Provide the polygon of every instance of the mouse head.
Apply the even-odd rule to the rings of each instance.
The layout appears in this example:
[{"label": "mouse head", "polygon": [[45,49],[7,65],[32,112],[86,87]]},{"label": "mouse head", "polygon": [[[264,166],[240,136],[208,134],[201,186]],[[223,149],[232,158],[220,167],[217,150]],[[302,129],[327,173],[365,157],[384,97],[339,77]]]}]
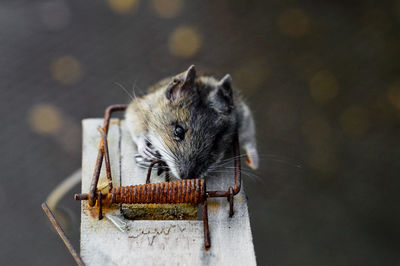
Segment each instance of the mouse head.
[{"label": "mouse head", "polygon": [[178,178],[201,178],[222,159],[226,150],[231,146],[234,133],[237,127],[237,121],[234,108],[231,77],[227,75],[219,81],[211,77],[196,77],[195,67],[191,66],[187,71],[172,78],[165,88],[165,94],[151,113],[151,118],[149,124],[149,137],[154,147],[158,150],[172,172]]}]

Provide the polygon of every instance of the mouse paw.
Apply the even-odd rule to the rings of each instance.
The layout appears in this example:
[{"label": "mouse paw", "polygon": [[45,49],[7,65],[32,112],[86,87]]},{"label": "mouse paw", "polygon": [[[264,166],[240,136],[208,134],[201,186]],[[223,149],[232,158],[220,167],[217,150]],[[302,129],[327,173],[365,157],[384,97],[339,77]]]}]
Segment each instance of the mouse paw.
[{"label": "mouse paw", "polygon": [[259,164],[259,158],[257,150],[254,146],[246,146],[245,148],[244,146],[246,153],[247,157],[246,159],[246,163],[250,168],[254,169],[254,170],[258,168]]},{"label": "mouse paw", "polygon": [[152,161],[146,158],[145,158],[140,154],[135,154],[135,161],[137,166],[143,168],[148,168],[150,165]]},{"label": "mouse paw", "polygon": [[143,151],[143,153],[147,159],[154,160],[160,160],[161,158],[161,156],[159,152],[150,148],[151,147],[147,146],[146,147]]},{"label": "mouse paw", "polygon": [[144,140],[138,142],[137,145],[138,150],[138,154],[135,155],[135,159],[137,166],[141,167],[142,168],[148,168],[153,161],[160,160],[161,156],[159,152],[155,150],[150,142],[145,139],[142,139]]},{"label": "mouse paw", "polygon": [[152,144],[148,141],[144,139],[141,141],[140,141],[137,143],[138,153],[140,155],[145,159],[149,161],[155,160],[159,160],[161,157],[160,153],[153,148]]},{"label": "mouse paw", "polygon": [[[137,166],[142,168],[147,169],[149,168],[151,164],[154,160],[153,160],[146,158],[139,154],[136,154],[135,157],[136,164]],[[155,164],[157,165],[153,167],[153,169],[157,169],[157,175],[159,176],[164,172],[166,168],[165,164]]]}]

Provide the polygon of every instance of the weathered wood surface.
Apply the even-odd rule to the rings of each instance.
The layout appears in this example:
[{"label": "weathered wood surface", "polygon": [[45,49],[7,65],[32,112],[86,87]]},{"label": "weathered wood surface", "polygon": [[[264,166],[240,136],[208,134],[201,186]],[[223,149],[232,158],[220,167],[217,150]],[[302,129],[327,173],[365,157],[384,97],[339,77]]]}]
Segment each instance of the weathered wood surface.
[{"label": "weathered wood surface", "polygon": [[[141,220],[134,221],[123,219],[119,208],[110,208],[104,210],[107,215],[112,215],[114,222],[124,225],[122,230],[118,229],[110,219],[97,220],[97,209],[92,209],[88,207],[86,202],[82,202],[81,221],[81,255],[84,262],[88,265],[244,265],[248,266],[256,264],[255,256],[245,194],[243,189],[235,198],[234,217],[228,218],[228,201],[224,198],[208,199],[209,222],[211,237],[211,247],[209,251],[204,251],[203,224],[202,220],[190,221],[155,221]],[[145,182],[146,170],[136,167],[134,157],[135,147],[126,129],[125,121],[115,120],[111,121],[108,139],[112,173],[114,186],[140,184]],[[102,119],[85,119],[83,123],[82,193],[88,193],[95,163],[100,136],[96,128],[103,123]],[[229,184],[233,184],[233,176],[220,176],[207,180],[207,189],[226,189]],[[106,184],[105,172],[103,168],[100,178],[99,184]],[[152,176],[152,182],[161,181],[160,177]]]}]

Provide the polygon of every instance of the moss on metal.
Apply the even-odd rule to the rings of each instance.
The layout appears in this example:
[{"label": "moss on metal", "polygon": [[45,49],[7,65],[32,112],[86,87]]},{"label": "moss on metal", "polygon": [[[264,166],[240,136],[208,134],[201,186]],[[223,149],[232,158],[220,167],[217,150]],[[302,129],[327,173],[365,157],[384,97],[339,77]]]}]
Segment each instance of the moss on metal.
[{"label": "moss on metal", "polygon": [[183,203],[179,204],[122,204],[121,210],[123,215],[126,219],[135,220],[196,220],[198,216],[198,205],[194,204]]}]

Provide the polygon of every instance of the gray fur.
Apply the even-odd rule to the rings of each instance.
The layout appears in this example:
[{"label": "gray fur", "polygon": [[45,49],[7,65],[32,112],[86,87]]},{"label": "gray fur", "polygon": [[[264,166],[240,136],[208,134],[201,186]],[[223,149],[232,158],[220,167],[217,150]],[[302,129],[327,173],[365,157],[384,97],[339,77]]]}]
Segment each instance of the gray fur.
[{"label": "gray fur", "polygon": [[[176,76],[163,80],[153,87],[153,92],[148,94],[141,98],[134,99],[127,109],[126,117],[133,140],[137,144],[139,153],[145,160],[150,161],[160,156],[167,164],[176,178],[199,178],[205,176],[210,168],[214,166],[223,158],[226,151],[231,147],[234,134],[238,131],[240,143],[247,153],[248,158],[247,162],[254,169],[258,167],[258,155],[256,146],[254,121],[250,110],[236,91],[232,88],[232,79],[229,74],[224,77],[219,81],[212,77],[203,76],[196,77],[195,69],[192,65],[187,71]],[[180,140],[173,136],[177,126],[180,132],[185,131],[184,138]]]}]

